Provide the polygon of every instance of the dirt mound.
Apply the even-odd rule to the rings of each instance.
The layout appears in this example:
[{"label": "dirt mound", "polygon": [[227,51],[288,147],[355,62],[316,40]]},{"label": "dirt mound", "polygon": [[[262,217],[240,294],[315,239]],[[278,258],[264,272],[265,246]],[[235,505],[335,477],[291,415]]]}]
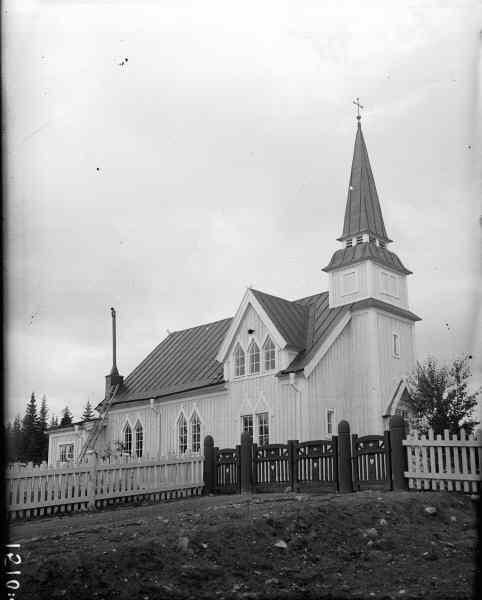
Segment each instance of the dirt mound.
[{"label": "dirt mound", "polygon": [[474,502],[464,495],[445,493],[390,493],[364,492],[359,494],[314,496],[286,494],[245,497],[202,498],[161,505],[125,509],[89,515],[77,515],[18,525],[12,528],[13,542],[22,537],[23,567],[20,598],[137,598],[145,600],[171,598],[259,599],[270,598],[471,598],[475,565],[476,528]]}]

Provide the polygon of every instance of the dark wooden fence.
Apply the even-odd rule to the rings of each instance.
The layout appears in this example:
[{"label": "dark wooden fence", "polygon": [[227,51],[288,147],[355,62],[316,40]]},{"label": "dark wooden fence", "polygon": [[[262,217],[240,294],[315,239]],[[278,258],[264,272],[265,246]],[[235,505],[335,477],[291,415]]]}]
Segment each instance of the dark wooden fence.
[{"label": "dark wooden fence", "polygon": [[[402,451],[402,439],[404,435],[404,421],[397,416],[392,418],[389,430],[382,435],[351,436],[348,422],[342,420],[338,427],[338,435],[331,439],[306,441],[290,440],[285,444],[269,444],[261,446],[253,443],[249,434],[242,434],[240,445],[230,449],[216,449],[211,436],[206,436],[204,453],[205,459],[204,479],[207,493],[271,492],[288,490],[297,491],[314,491],[347,492],[369,489],[408,489],[403,474],[406,464]],[[391,438],[397,451],[392,451]]]}]

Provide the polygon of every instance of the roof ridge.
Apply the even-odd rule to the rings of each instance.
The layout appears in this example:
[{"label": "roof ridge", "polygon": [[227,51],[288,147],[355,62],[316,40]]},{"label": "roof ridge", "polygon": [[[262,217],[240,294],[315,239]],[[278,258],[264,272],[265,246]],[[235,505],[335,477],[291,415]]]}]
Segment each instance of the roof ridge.
[{"label": "roof ridge", "polygon": [[220,319],[207,323],[201,323],[198,325],[196,325],[182,329],[178,330],[170,331],[168,335],[168,337],[173,334],[176,333],[182,333],[191,330],[212,325],[216,325],[220,323],[226,321],[231,320],[234,318],[232,317],[225,317],[227,318]]},{"label": "roof ridge", "polygon": [[319,292],[311,295],[294,300],[291,302],[298,303],[303,302],[308,300],[311,299],[319,298],[321,296],[325,294],[326,294],[330,293],[326,290],[326,291]]}]

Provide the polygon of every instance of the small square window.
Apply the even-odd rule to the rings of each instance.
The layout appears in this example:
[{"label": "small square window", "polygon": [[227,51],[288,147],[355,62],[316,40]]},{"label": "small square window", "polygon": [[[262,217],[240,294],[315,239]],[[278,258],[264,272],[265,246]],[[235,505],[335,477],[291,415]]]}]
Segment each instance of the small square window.
[{"label": "small square window", "polygon": [[68,462],[73,460],[73,444],[63,444],[59,446],[60,456],[60,462]]}]

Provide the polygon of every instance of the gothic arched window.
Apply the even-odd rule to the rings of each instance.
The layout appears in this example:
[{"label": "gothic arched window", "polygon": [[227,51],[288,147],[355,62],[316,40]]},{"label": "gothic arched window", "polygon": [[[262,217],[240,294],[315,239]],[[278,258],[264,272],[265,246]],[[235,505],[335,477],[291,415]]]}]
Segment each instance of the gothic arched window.
[{"label": "gothic arched window", "polygon": [[255,374],[260,372],[260,351],[258,346],[253,339],[248,349],[248,354],[249,374]]},{"label": "gothic arched window", "polygon": [[130,455],[132,452],[132,430],[129,423],[127,423],[124,429],[124,431],[123,450]]},{"label": "gothic arched window", "polygon": [[245,354],[242,348],[239,343],[236,346],[234,353],[235,373],[235,377],[244,376],[245,372]]},{"label": "gothic arched window", "polygon": [[179,453],[182,454],[186,453],[187,449],[188,428],[186,419],[182,413],[178,420],[177,426],[178,442]]},{"label": "gothic arched window", "polygon": [[191,436],[191,450],[196,453],[200,452],[201,438],[201,422],[197,412],[194,412],[190,420]]},{"label": "gothic arched window", "polygon": [[138,420],[135,427],[135,453],[138,458],[141,458],[143,454],[143,428],[140,422]]},{"label": "gothic arched window", "polygon": [[270,337],[267,337],[263,347],[264,355],[264,369],[267,371],[272,370],[276,368],[276,355],[275,346],[273,342]]}]

